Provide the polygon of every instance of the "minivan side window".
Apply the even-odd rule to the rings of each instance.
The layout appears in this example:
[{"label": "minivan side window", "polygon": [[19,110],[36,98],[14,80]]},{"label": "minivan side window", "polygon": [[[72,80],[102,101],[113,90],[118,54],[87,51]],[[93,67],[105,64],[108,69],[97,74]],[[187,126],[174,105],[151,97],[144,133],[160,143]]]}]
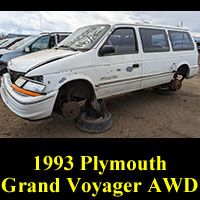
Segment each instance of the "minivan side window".
[{"label": "minivan side window", "polygon": [[155,29],[143,28],[141,28],[139,29],[142,42],[143,50],[145,53],[148,52],[165,52],[170,50],[168,41],[167,36],[165,30]]},{"label": "minivan side window", "polygon": [[132,28],[118,28],[112,33],[104,45],[111,45],[114,47],[115,51],[114,55],[125,54],[138,53],[138,50],[136,37],[135,30]]},{"label": "minivan side window", "polygon": [[176,51],[193,50],[194,50],[194,45],[191,38],[189,33],[185,32],[175,31],[169,31],[169,34],[172,45],[173,50]]},{"label": "minivan side window", "polygon": [[47,49],[49,44],[49,36],[44,36],[40,38],[36,41],[36,42],[32,44],[31,48],[33,52],[45,49]]}]

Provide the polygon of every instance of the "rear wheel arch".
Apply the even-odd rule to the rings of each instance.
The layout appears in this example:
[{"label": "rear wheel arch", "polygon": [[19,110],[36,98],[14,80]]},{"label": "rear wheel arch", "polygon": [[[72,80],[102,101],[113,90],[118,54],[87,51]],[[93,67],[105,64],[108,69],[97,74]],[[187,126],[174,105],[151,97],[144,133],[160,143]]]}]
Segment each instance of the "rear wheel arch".
[{"label": "rear wheel arch", "polygon": [[187,77],[189,74],[190,69],[188,64],[183,64],[179,66],[176,72],[176,75],[182,75],[183,77]]}]

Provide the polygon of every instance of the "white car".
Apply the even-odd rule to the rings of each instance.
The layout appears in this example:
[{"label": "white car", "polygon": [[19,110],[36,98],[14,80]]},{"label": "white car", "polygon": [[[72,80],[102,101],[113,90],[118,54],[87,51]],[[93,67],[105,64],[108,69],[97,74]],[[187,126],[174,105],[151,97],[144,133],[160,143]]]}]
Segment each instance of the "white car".
[{"label": "white car", "polygon": [[51,116],[53,110],[60,110],[63,115],[72,119],[76,118],[80,112],[80,102],[86,101],[86,109],[91,111],[83,115],[96,115],[95,119],[104,114],[105,118],[105,105],[101,99],[114,95],[156,86],[156,88],[175,91],[181,88],[182,82],[185,78],[191,78],[199,71],[198,60],[198,51],[189,31],[179,27],[169,27],[147,24],[136,23],[134,24],[104,24],[87,26],[79,29],[63,41],[55,48],[34,53],[13,59],[8,64],[8,73],[4,74],[2,81],[1,95],[4,102],[14,113],[23,118],[34,120],[45,118]]}]

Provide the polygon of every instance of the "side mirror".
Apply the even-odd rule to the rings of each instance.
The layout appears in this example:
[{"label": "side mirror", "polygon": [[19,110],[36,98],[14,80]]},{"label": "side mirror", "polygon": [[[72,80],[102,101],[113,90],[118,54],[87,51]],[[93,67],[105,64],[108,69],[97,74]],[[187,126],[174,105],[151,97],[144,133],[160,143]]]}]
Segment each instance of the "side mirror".
[{"label": "side mirror", "polygon": [[105,56],[103,55],[114,53],[115,52],[115,48],[111,45],[104,45],[100,50],[99,54],[101,55],[99,56]]},{"label": "side mirror", "polygon": [[23,50],[27,53],[29,53],[31,51],[30,48],[31,47],[27,47]]}]

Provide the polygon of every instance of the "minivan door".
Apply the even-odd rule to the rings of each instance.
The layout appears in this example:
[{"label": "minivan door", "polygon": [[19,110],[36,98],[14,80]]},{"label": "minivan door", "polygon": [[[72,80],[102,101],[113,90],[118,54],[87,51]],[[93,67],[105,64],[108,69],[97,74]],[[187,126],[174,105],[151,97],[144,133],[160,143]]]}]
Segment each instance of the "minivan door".
[{"label": "minivan door", "polygon": [[[125,28],[119,27],[121,28],[116,28],[101,47],[99,51],[99,55],[98,55],[96,71],[98,74],[97,86],[98,86],[97,92],[98,96],[102,98],[108,96],[114,95],[131,91],[139,89],[141,85],[141,81],[142,65],[141,55],[138,50],[138,45],[136,36],[135,29],[131,27],[123,27]],[[114,47],[114,52],[112,51]]]},{"label": "minivan door", "polygon": [[172,55],[170,51],[169,43],[166,31],[162,29],[144,28],[139,28],[143,51],[143,70],[142,75],[143,77],[142,81],[141,88],[145,88],[154,86],[159,85],[170,82],[172,80],[174,68],[175,68],[175,64],[172,58]]}]

